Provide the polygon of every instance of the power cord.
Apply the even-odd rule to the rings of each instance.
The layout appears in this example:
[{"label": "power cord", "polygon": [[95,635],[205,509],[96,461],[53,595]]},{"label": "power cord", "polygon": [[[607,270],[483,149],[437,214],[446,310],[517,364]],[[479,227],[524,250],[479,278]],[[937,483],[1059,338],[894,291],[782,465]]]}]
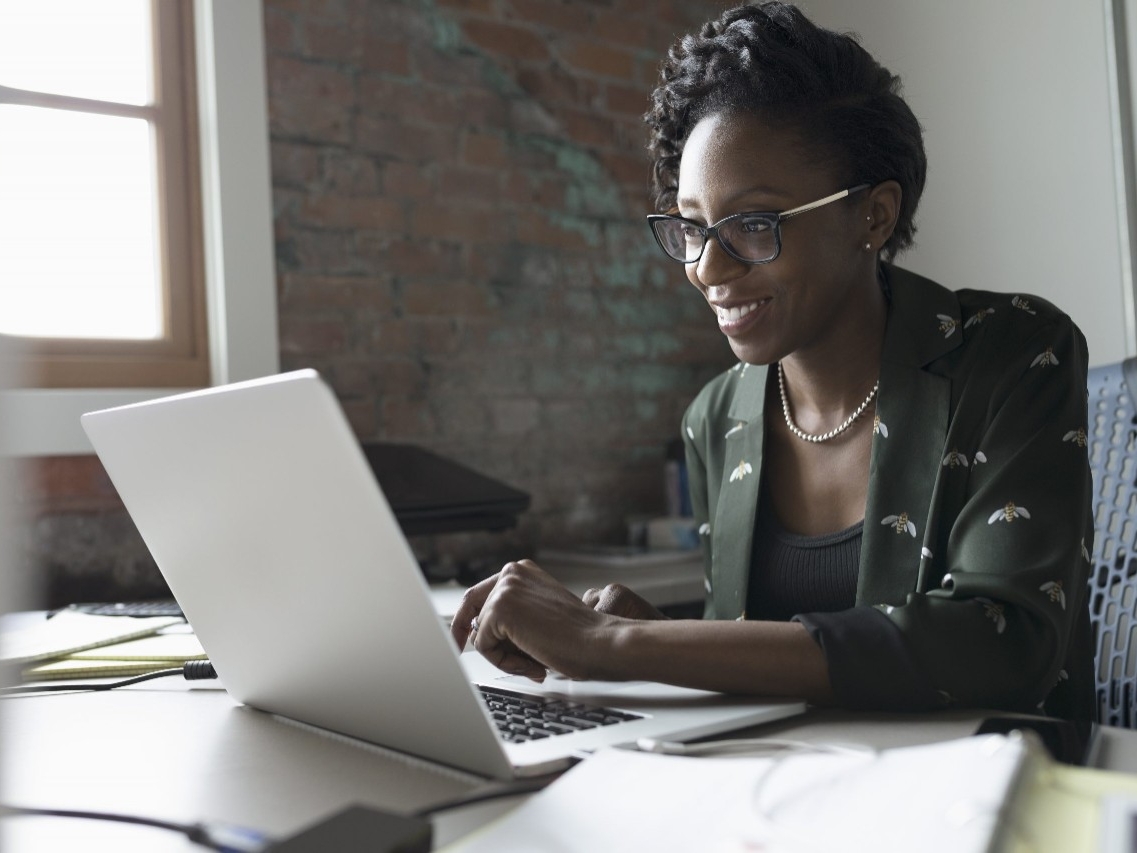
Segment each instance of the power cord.
[{"label": "power cord", "polygon": [[75,818],[115,822],[159,828],[181,833],[190,841],[220,853],[256,853],[265,849],[271,840],[262,833],[245,828],[216,823],[200,823],[186,824],[124,814],[64,809],[0,806],[0,816],[37,816]]},{"label": "power cord", "polygon": [[21,694],[48,692],[83,692],[106,691],[159,678],[182,675],[187,681],[216,679],[217,673],[209,660],[188,661],[181,667],[160,670],[113,683],[43,684],[15,686],[0,688],[0,698]]}]

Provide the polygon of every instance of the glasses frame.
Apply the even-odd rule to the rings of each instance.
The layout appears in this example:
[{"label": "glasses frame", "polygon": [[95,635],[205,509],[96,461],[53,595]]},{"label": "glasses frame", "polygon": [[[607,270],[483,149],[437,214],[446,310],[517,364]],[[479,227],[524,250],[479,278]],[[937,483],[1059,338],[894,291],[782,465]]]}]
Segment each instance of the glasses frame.
[{"label": "glasses frame", "polygon": [[[801,214],[821,207],[842,199],[872,186],[868,183],[862,183],[809,203],[780,212],[746,211],[728,216],[711,225],[704,225],[683,217],[667,214],[654,214],[646,217],[657,244],[669,258],[684,264],[696,263],[702,258],[709,240],[713,237],[730,257],[742,263],[753,265],[771,263],[780,255],[781,245],[780,226],[782,222]],[[719,229],[728,223],[743,217],[761,217],[768,220],[774,235],[774,251],[771,257],[760,260],[753,260],[741,256],[729,247],[719,236]],[[657,222],[676,221],[692,226],[701,233],[703,240],[702,245],[697,256],[692,259],[678,258],[668,250],[656,229]]]}]

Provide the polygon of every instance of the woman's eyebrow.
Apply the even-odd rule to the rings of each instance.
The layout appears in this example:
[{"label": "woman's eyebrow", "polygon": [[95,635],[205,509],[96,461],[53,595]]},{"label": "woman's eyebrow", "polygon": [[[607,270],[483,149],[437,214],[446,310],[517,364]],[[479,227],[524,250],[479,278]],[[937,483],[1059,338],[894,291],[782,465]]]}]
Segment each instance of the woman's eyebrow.
[{"label": "woman's eyebrow", "polygon": [[[722,207],[728,207],[737,206],[741,200],[759,196],[788,202],[792,196],[786,191],[764,185],[756,185],[739,191],[720,202]],[[677,207],[689,210],[701,211],[699,201],[689,197],[679,197],[676,202]],[[781,202],[770,203],[765,201],[756,207],[751,207],[750,210],[772,210],[780,206]],[[734,212],[745,212],[740,209]]]}]

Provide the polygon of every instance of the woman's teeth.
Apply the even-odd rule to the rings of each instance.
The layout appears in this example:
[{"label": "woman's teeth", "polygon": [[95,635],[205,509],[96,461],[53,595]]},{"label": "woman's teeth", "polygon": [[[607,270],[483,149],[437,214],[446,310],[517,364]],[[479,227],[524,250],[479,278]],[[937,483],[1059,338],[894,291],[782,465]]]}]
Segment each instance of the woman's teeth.
[{"label": "woman's teeth", "polygon": [[728,308],[717,308],[716,310],[720,322],[724,323],[737,321],[759,307],[758,301],[747,305]]}]

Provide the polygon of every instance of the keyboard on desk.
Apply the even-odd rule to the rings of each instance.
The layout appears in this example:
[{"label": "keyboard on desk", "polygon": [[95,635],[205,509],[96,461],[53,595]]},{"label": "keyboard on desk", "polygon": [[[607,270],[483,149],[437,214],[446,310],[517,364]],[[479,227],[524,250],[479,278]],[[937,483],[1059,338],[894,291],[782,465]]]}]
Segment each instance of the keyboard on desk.
[{"label": "keyboard on desk", "polygon": [[513,692],[501,689],[478,685],[503,739],[513,744],[644,718],[640,715],[599,706]]}]

